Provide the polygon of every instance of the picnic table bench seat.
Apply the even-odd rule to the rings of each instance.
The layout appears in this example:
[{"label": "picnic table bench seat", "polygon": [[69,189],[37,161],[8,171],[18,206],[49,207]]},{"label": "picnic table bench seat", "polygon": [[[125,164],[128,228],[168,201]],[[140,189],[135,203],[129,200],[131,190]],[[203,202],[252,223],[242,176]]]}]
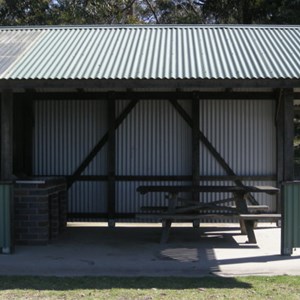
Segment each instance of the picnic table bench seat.
[{"label": "picnic table bench seat", "polygon": [[262,220],[269,220],[276,221],[281,219],[281,214],[275,214],[271,213],[269,214],[241,214],[239,215],[240,219],[245,220],[251,220],[255,221]]},{"label": "picnic table bench seat", "polygon": [[[256,221],[264,219],[273,220],[278,220],[281,216],[277,214],[268,214],[263,212],[268,210],[267,206],[261,205],[252,197],[251,193],[263,193],[271,195],[277,195],[280,191],[279,189],[271,186],[241,186],[203,185],[181,186],[183,185],[169,186],[155,185],[157,186],[138,186],[137,191],[142,194],[153,193],[165,193],[169,196],[167,198],[168,206],[143,206],[141,211],[146,212],[142,217],[148,216],[152,218],[157,218],[165,223],[164,229],[162,233],[161,241],[162,243],[167,241],[172,222],[183,221],[188,221],[197,222],[211,218],[234,218],[240,221],[242,233],[247,234],[249,243],[257,243],[253,229]],[[191,200],[178,198],[179,193],[232,193],[233,197],[206,203],[204,202],[195,202]],[[178,205],[178,202],[184,203],[184,205]],[[232,201],[236,205],[231,205]],[[226,203],[228,205],[219,205]]]},{"label": "picnic table bench seat", "polygon": [[[139,209],[143,212],[147,212],[154,211],[165,212],[168,210],[168,206],[143,206]],[[269,208],[269,206],[265,205],[248,205],[247,207],[249,211],[267,211]],[[222,208],[224,207],[224,209],[229,208],[237,209],[235,205],[231,205],[233,206],[223,206]],[[174,209],[179,209],[185,207],[183,206],[178,206]]]}]

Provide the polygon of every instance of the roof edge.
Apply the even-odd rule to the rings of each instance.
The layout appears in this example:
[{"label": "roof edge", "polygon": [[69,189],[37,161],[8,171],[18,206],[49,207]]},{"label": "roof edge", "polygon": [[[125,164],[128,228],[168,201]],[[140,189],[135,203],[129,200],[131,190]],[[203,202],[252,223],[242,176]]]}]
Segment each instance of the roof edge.
[{"label": "roof edge", "polygon": [[45,29],[50,30],[78,29],[99,29],[103,28],[112,29],[117,29],[140,28],[167,28],[171,29],[182,28],[217,28],[221,29],[240,28],[248,29],[257,28],[281,29],[287,28],[291,28],[300,29],[300,25],[272,24],[97,24],[93,25],[92,24],[88,25],[35,25],[13,26],[0,26],[0,30],[41,30]]}]

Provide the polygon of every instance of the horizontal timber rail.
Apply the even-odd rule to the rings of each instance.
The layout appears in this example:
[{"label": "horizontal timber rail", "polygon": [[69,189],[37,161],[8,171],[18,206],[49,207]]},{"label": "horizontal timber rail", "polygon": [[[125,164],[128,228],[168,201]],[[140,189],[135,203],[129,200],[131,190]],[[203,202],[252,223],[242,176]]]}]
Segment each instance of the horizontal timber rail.
[{"label": "horizontal timber rail", "polygon": [[[233,181],[237,180],[248,181],[276,181],[276,175],[247,176],[238,176],[225,175],[221,176],[198,176],[196,180],[203,181]],[[114,176],[116,181],[192,181],[192,175],[182,176],[142,176],[144,175],[138,176],[118,176]],[[82,175],[78,177],[77,181],[108,181],[108,175]],[[49,177],[53,176],[58,177],[64,177],[68,180],[73,176],[69,175],[59,175],[34,175],[34,177]]]},{"label": "horizontal timber rail", "polygon": [[276,221],[281,219],[281,214],[240,214],[240,219],[245,220],[252,220],[256,221],[261,220],[267,220]]},{"label": "horizontal timber rail", "polygon": [[220,87],[225,89],[240,88],[295,88],[299,87],[299,79],[289,79],[285,78],[275,79],[222,79],[204,79],[200,78],[194,79],[162,79],[156,78],[158,79],[49,79],[14,79],[0,80],[0,89],[9,89],[13,88],[18,89],[71,89],[75,90],[82,89],[101,89],[110,90],[147,89],[189,89],[210,88]]},{"label": "horizontal timber rail", "polygon": [[[174,92],[116,92],[87,92],[81,91],[79,92],[33,92],[35,93],[30,92],[30,95],[36,100],[102,100],[106,100],[111,96],[117,100],[148,100],[179,99],[192,99],[196,95],[198,100],[214,99],[219,100],[217,99],[242,100],[240,99],[249,100],[273,100],[277,98],[274,92],[205,92],[180,92],[182,91]],[[24,93],[15,93],[14,96],[17,99],[21,99],[24,97]]]},{"label": "horizontal timber rail", "polygon": [[[112,218],[110,217],[112,216],[107,213],[94,213],[96,212],[90,213],[79,213],[73,212],[75,213],[68,213],[67,215],[68,219],[86,219],[84,218],[93,219],[107,219]],[[135,213],[117,213],[112,217],[115,219],[134,219],[136,215]]]},{"label": "horizontal timber rail", "polygon": [[214,213],[206,214],[202,214],[204,215],[198,214],[160,214],[138,213],[140,214],[136,214],[136,217],[140,219],[142,218],[146,219],[150,218],[151,219],[155,219],[159,221],[167,220],[170,219],[173,221],[178,221],[199,220],[220,219],[226,219],[238,221],[239,220],[239,216],[238,215],[230,214],[212,214]]}]

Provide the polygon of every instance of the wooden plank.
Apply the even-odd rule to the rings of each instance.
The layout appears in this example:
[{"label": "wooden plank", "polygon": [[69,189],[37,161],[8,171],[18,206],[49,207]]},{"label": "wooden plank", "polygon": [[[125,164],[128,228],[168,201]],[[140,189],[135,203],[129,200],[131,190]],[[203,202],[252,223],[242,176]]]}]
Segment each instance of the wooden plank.
[{"label": "wooden plank", "polygon": [[204,220],[213,219],[211,220],[220,219],[225,219],[234,220],[238,221],[239,217],[238,215],[234,214],[216,214],[212,213],[206,214],[193,214],[195,215],[187,214],[180,214],[182,215],[174,214],[165,215],[159,214],[152,214],[148,213],[146,214],[138,213],[137,215],[136,213],[136,218],[141,219],[150,219],[159,221],[163,221],[167,219],[171,219],[173,222],[177,222],[182,221],[182,222],[187,221],[200,220]]},{"label": "wooden plank", "polygon": [[168,208],[167,206],[142,206],[141,208],[140,206],[140,211],[144,212],[148,212],[150,211],[155,212],[153,211],[160,212],[166,212]]},{"label": "wooden plank", "polygon": [[[167,218],[163,220],[165,221],[163,225],[164,225],[163,228],[160,242],[162,243],[166,243],[169,237],[169,234],[172,223],[172,219],[168,218]],[[167,211],[168,214],[173,214],[175,213],[175,209],[177,205],[177,194],[175,193],[171,193],[170,198],[168,202],[168,206]]]},{"label": "wooden plank", "polygon": [[294,125],[293,121],[294,117],[294,108],[293,103],[294,97],[292,89],[284,89],[283,94],[283,110],[284,114],[283,121],[283,143],[284,151],[283,156],[284,160],[283,165],[283,181],[292,181],[294,178],[294,150],[293,146],[294,134]]},{"label": "wooden plank", "polygon": [[[109,133],[107,132],[95,146],[84,160],[72,175],[69,179],[68,183],[68,187],[69,189],[76,180],[77,180],[80,175],[94,158],[106,143],[108,141]],[[138,102],[138,100],[132,100],[125,108],[123,111],[115,121],[115,129],[117,129],[123,121],[128,115],[132,110]]]},{"label": "wooden plank", "polygon": [[[284,90],[281,89],[277,90],[276,109],[275,119],[276,133],[276,164],[277,178],[277,186],[280,187],[283,181],[283,174],[284,154],[284,147],[283,130],[284,128],[283,123],[284,125],[283,116],[283,104],[282,106],[283,98],[283,91]],[[282,203],[281,197],[282,196],[278,195],[276,201],[276,212],[278,213],[282,211]]]},{"label": "wooden plank", "polygon": [[273,192],[277,193],[279,190],[278,188],[271,186],[253,186],[252,188],[258,191],[259,193],[259,191],[268,192],[272,194]]},{"label": "wooden plank", "polygon": [[[294,180],[294,150],[293,146],[294,134],[294,126],[293,122],[294,116],[294,105],[293,107],[294,94],[293,89],[284,89],[282,93],[281,112],[281,117],[282,119],[280,125],[281,125],[280,132],[282,135],[281,139],[283,148],[280,150],[281,160],[277,163],[282,163],[282,167],[279,168],[282,172],[281,178],[283,182],[290,181]],[[285,206],[284,202],[285,200],[282,195],[282,199],[278,199],[277,212],[282,212],[284,217],[284,210]],[[284,253],[284,231],[282,231],[281,240],[281,253]],[[286,220],[284,218],[280,221],[282,222],[282,227],[284,228]]]},{"label": "wooden plank", "polygon": [[23,146],[24,158],[24,172],[30,177],[33,173],[33,140],[34,118],[34,95],[33,93],[29,93],[25,99],[24,104],[24,131],[23,129],[24,135],[24,142]]},{"label": "wooden plank", "polygon": [[[182,176],[175,176],[177,175],[171,176],[145,176],[141,175],[125,176],[116,175],[115,177],[116,181],[150,181],[148,182],[155,181],[185,181],[192,182],[192,175]],[[236,179],[242,180],[255,181],[276,181],[276,176],[235,176],[234,177],[230,176],[199,176],[198,179],[200,181],[211,181],[215,182],[220,181],[232,181]],[[77,177],[77,181],[107,181],[109,176],[105,175],[81,175]],[[72,175],[63,174],[59,174],[55,175],[51,174],[52,175],[42,175],[42,177],[61,176],[71,180]],[[39,175],[35,175],[35,177],[39,177]]]},{"label": "wooden plank", "polygon": [[277,150],[276,152],[277,160],[276,158],[277,168],[277,186],[281,186],[280,185],[283,180],[283,175],[284,153],[284,147],[283,132],[284,128],[283,115],[283,104],[282,106],[283,98],[283,90],[281,89],[276,92],[278,93],[276,103],[275,126],[276,124],[276,146]]},{"label": "wooden plank", "polygon": [[[264,211],[269,209],[269,206],[265,205],[247,205],[248,210],[251,211]],[[236,206],[231,206],[232,208],[236,208]]]},{"label": "wooden plank", "polygon": [[[247,234],[249,243],[256,243],[256,238],[254,232],[254,222],[253,222],[250,220],[245,220],[241,218],[240,219],[240,225],[242,234]],[[236,194],[239,195],[235,201],[236,208],[238,212],[243,214],[247,214],[249,213],[247,205],[246,200],[243,194],[238,194],[240,193]]]},{"label": "wooden plank", "polygon": [[[189,182],[193,180],[193,175],[181,176],[172,175],[168,176],[159,176],[153,175],[155,176],[147,175],[149,176],[131,175],[127,175],[123,176],[117,175],[116,178],[117,181],[189,181]],[[198,181],[233,181],[237,180],[252,181],[276,181],[276,175],[265,175],[243,176],[235,176],[222,175],[220,176],[199,176],[195,178]],[[80,177],[84,178],[84,176]],[[92,179],[92,175],[90,178]]]},{"label": "wooden plank", "polygon": [[156,219],[159,221],[163,221],[169,219],[176,222],[180,221],[184,222],[185,221],[202,220],[211,219],[238,219],[238,215],[234,214],[223,214],[225,213],[216,214],[210,213],[212,214],[193,214],[195,215],[189,214],[168,214],[164,215],[160,214],[151,214],[147,213],[149,214],[136,214],[137,219],[138,218],[147,218]]},{"label": "wooden plank", "polygon": [[[146,92],[125,91],[127,92],[114,92],[115,99],[126,100],[138,99],[139,100],[151,100],[174,99],[184,99],[188,100],[193,98],[195,96],[195,92],[185,92],[181,91],[167,92],[155,92],[155,91],[144,93]],[[197,98],[201,101],[201,99],[212,99],[216,100],[218,99],[225,100],[223,99],[234,100],[255,100],[259,101],[266,100],[270,100],[275,98],[274,92],[234,92],[230,91],[210,92],[202,92],[200,90],[197,94]],[[66,100],[70,101],[83,100],[95,100],[102,101],[106,100],[107,96],[107,92],[89,92],[82,91],[78,92],[37,92],[35,93],[37,101],[43,101],[47,100],[56,101]],[[19,100],[24,98],[24,93],[16,93],[16,99]]]},{"label": "wooden plank", "polygon": [[13,173],[17,176],[21,175],[21,177],[24,172],[24,152],[23,154],[25,140],[24,137],[24,100],[18,100],[18,102],[15,98],[13,101],[14,102],[13,107],[14,112],[13,121],[13,127],[14,131],[13,138]]},{"label": "wooden plank", "polygon": [[281,219],[281,214],[241,214],[238,216],[242,219],[247,220],[260,220],[267,219],[276,220]]},{"label": "wooden plank", "polygon": [[[199,168],[200,166],[200,145],[198,137],[199,125],[199,101],[198,96],[194,96],[194,98],[192,101],[192,178],[192,183],[194,186],[199,185],[198,176],[199,178],[200,172]],[[193,201],[198,202],[199,200],[199,193],[198,193],[193,192],[192,197]]]},{"label": "wooden plank", "polygon": [[13,177],[13,94],[12,90],[3,90],[1,96],[1,180],[11,180]]},{"label": "wooden plank", "polygon": [[189,185],[185,186],[180,185],[176,186],[166,185],[154,185],[152,186],[139,186],[136,190],[142,194],[145,194],[151,192],[177,193],[187,192],[191,192],[206,193],[204,192],[221,193],[231,192],[234,193],[242,193],[244,194],[252,192],[255,193],[261,193],[274,194],[279,193],[279,188],[265,186],[264,188],[259,188],[256,186],[242,186],[244,187],[236,186],[222,186],[218,185],[210,186],[193,186]]},{"label": "wooden plank", "polygon": [[215,205],[212,203],[206,203],[204,204],[198,204],[200,205],[178,207],[175,211],[177,213],[201,213],[205,214],[206,213],[217,212],[221,212],[221,211],[229,213],[229,212],[234,213],[238,212],[237,211],[236,208],[234,208],[227,206],[221,206]]},{"label": "wooden plank", "polygon": [[[142,206],[141,208],[140,206],[140,211],[145,212],[166,212],[167,210],[167,206]],[[249,211],[264,211],[269,209],[269,206],[265,205],[254,205],[256,206],[249,205],[247,207]],[[181,212],[180,210],[182,209],[199,210],[199,206],[196,206],[186,207],[179,206],[175,208],[176,213],[180,213]],[[226,206],[218,207],[223,210],[232,209],[236,209],[236,208],[235,204],[234,206]],[[211,208],[211,210],[214,210],[216,208]],[[210,203],[207,203],[207,205],[210,205]]]},{"label": "wooden plank", "polygon": [[186,175],[188,176],[176,176],[178,175],[165,176],[157,175],[159,176],[153,175],[155,176],[149,176],[137,175],[133,176],[127,175],[123,176],[117,175],[116,178],[117,181],[188,181],[188,182],[192,181],[192,176]]},{"label": "wooden plank", "polygon": [[168,241],[170,230],[172,224],[172,220],[169,218],[165,218],[167,219],[161,219],[165,221],[164,223],[161,237],[160,242],[162,244],[166,243]]},{"label": "wooden plank", "polygon": [[14,164],[13,169],[16,176],[32,176],[33,148],[33,127],[34,123],[33,100],[33,92],[22,93],[23,97],[16,100],[14,96],[14,160]]},{"label": "wooden plank", "polygon": [[107,161],[108,179],[107,204],[109,219],[113,221],[115,214],[115,154],[116,150],[115,139],[115,124],[116,120],[115,107],[115,100],[110,98],[107,100],[108,132],[108,157]]},{"label": "wooden plank", "polygon": [[145,89],[190,89],[197,90],[200,88],[215,88],[216,86],[219,88],[276,88],[295,88],[299,87],[299,79],[291,79],[283,78],[281,79],[178,79],[125,79],[121,80],[115,79],[101,79],[97,80],[91,79],[54,79],[50,80],[44,79],[33,79],[19,80],[9,79],[0,81],[0,89],[21,89],[29,89],[33,88],[37,89],[42,88],[50,89],[54,88],[59,89],[91,89],[89,88],[108,90]]},{"label": "wooden plank", "polygon": [[[109,217],[108,213],[95,212],[91,213],[72,212],[67,214],[68,219],[106,219],[106,221]],[[136,215],[135,213],[116,213],[115,216],[115,218],[120,219],[134,219]]]}]

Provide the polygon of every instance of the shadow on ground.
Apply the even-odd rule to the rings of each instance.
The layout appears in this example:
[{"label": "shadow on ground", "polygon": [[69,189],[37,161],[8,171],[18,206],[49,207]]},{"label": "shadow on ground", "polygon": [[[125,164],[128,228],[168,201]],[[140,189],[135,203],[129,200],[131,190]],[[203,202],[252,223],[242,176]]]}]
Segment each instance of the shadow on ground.
[{"label": "shadow on ground", "polygon": [[122,278],[120,277],[67,277],[63,278],[53,277],[9,276],[0,276],[0,290],[10,290],[14,289],[27,290],[36,290],[41,291],[46,290],[59,291],[82,290],[86,289],[91,290],[124,289],[149,289],[172,290],[203,289],[224,289],[225,286],[228,289],[238,288],[241,289],[248,289],[252,287],[252,285],[238,280],[234,278],[208,277],[197,278],[151,277]]},{"label": "shadow on ground", "polygon": [[[286,257],[280,255],[280,228],[273,227],[256,229],[258,241],[257,245],[246,244],[247,237],[240,234],[239,227],[220,227],[216,226],[195,228],[177,227],[171,229],[169,241],[165,244],[160,244],[161,227],[148,227],[142,226],[136,227],[123,225],[119,227],[111,228],[101,226],[87,227],[68,227],[65,232],[46,246],[17,246],[15,254],[11,255],[0,255],[0,275],[75,276],[102,276],[125,277],[157,277],[188,277],[225,276],[264,275],[300,274],[300,256]],[[162,280],[162,284],[167,284]]]}]

